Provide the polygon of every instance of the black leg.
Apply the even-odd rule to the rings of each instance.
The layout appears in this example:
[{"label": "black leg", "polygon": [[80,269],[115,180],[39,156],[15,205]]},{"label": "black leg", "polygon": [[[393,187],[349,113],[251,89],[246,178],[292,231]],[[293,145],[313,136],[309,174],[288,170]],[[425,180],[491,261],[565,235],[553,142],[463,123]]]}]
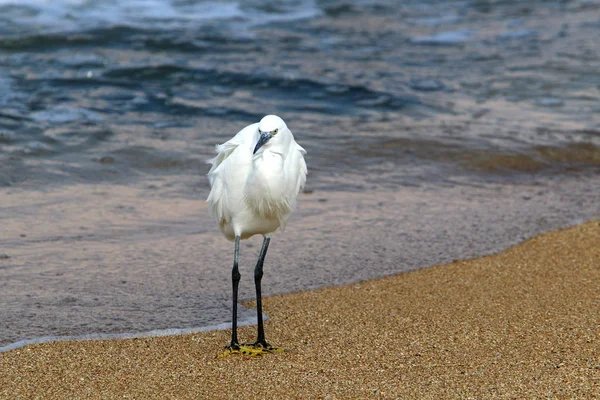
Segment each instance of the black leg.
[{"label": "black leg", "polygon": [[258,261],[256,265],[254,275],[256,291],[257,311],[258,332],[257,337],[256,344],[261,345],[266,348],[269,346],[265,339],[264,328],[263,324],[262,303],[261,285],[261,281],[263,274],[263,265],[270,241],[270,237],[265,237],[263,243]]},{"label": "black leg", "polygon": [[239,272],[238,266],[239,258],[239,249],[240,237],[236,235],[235,240],[234,260],[232,272],[233,297],[232,330],[232,334],[230,347],[233,349],[239,349],[239,344],[237,336],[237,315],[238,293],[238,289],[239,283],[241,276]]}]

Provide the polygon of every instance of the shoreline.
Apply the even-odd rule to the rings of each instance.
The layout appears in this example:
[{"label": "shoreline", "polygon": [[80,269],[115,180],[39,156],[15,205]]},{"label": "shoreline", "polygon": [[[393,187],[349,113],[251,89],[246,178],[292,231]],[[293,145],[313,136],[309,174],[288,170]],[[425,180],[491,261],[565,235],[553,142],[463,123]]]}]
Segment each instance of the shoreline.
[{"label": "shoreline", "polygon": [[[600,271],[600,221],[596,221],[540,235],[494,255],[425,268],[397,275],[339,287],[333,287],[270,297],[264,300],[265,313],[270,317],[265,326],[267,338],[272,344],[291,349],[287,354],[269,354],[258,358],[234,357],[218,360],[214,357],[228,341],[229,330],[132,339],[69,341],[31,345],[0,353],[0,398],[124,398],[228,398],[232,396],[254,398],[332,398],[549,397],[590,397],[600,395],[600,320],[598,316]],[[255,333],[255,325],[240,328],[241,341],[251,340]]]},{"label": "shoreline", "polygon": [[[0,347],[0,354],[27,346],[55,342],[75,342],[93,340],[121,340],[147,338],[169,336],[183,335],[211,331],[230,329],[232,323],[223,323],[219,324],[199,327],[183,328],[170,328],[139,332],[107,333],[93,333],[76,336],[45,336],[29,339],[25,339]],[[256,325],[256,317],[253,318],[238,320],[238,327]],[[265,321],[269,319],[265,315]]]}]

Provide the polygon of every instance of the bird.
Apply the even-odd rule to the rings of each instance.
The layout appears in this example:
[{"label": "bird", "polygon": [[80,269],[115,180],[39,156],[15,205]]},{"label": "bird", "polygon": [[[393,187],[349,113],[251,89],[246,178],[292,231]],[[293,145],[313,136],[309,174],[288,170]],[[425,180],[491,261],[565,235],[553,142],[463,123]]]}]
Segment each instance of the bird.
[{"label": "bird", "polygon": [[[234,242],[234,252],[232,274],[232,330],[230,343],[219,357],[238,353],[258,356],[264,352],[280,352],[285,351],[269,344],[265,338],[262,311],[262,301],[261,282],[263,274],[263,266],[272,234],[279,229],[283,230],[290,216],[296,207],[298,195],[306,183],[307,167],[304,158],[306,151],[295,141],[294,136],[282,118],[275,115],[267,115],[258,122],[247,126],[226,142],[216,146],[217,156],[207,161],[212,165],[208,173],[208,177],[211,189],[207,201],[212,214],[215,218],[221,232],[228,240]],[[238,287],[241,277],[238,266],[240,241],[255,235],[263,235],[263,242],[254,271],[258,328],[256,342],[249,344],[240,344],[237,335],[237,313]]]}]

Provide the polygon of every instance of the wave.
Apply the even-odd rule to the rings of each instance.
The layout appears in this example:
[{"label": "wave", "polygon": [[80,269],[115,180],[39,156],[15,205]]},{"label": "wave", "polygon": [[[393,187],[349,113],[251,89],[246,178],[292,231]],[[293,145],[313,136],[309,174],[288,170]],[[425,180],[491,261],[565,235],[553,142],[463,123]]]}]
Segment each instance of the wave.
[{"label": "wave", "polygon": [[[232,90],[220,90],[227,95],[235,90],[244,89],[252,90],[259,99],[261,91],[267,93],[270,99],[277,100],[284,103],[282,108],[290,110],[320,110],[327,113],[344,114],[354,113],[357,108],[387,110],[400,110],[408,106],[434,109],[439,112],[444,112],[442,108],[423,103],[419,97],[407,93],[400,96],[391,93],[375,90],[363,85],[342,85],[332,82],[321,81],[305,77],[289,78],[285,76],[262,73],[225,71],[211,68],[203,69],[196,69],[172,65],[155,65],[112,69],[102,76],[110,81],[121,82],[125,84],[132,81],[142,82],[150,80],[162,81],[167,80],[184,81],[188,84],[193,83],[204,85],[218,85],[222,88],[228,88]],[[254,117],[260,115],[241,111],[242,116]],[[183,106],[185,102],[180,102],[178,106]]]},{"label": "wave", "polygon": [[[130,339],[138,338],[168,336],[179,335],[218,330],[225,330],[231,328],[231,323],[223,323],[219,324],[200,327],[184,328],[175,328],[161,329],[142,332],[132,332],[107,334],[95,333],[82,335],[66,336],[46,336],[35,338],[22,340],[0,347],[0,353],[6,352],[30,345],[61,341],[107,340]],[[250,318],[242,319],[238,319],[238,327],[245,326],[254,325],[258,322],[255,316]],[[263,314],[264,320],[269,317]]]},{"label": "wave", "polygon": [[286,22],[319,16],[323,13],[312,0],[296,2],[280,2],[277,7],[268,7],[260,3],[202,1],[196,2],[179,2],[172,0],[150,0],[131,2],[112,0],[100,2],[90,2],[86,0],[58,0],[50,2],[45,0],[0,0],[0,12],[9,23],[7,29],[17,32],[27,32],[22,29],[33,26],[50,31],[77,31],[117,25],[132,27],[151,27],[155,30],[167,30],[182,27],[196,27],[200,25],[226,21],[232,24],[235,29],[244,29],[254,26],[280,22]]}]

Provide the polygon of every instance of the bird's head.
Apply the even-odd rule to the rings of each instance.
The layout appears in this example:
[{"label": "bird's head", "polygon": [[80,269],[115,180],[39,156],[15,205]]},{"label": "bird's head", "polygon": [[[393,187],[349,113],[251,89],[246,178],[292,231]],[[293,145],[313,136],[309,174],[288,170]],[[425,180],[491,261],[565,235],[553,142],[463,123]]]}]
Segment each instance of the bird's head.
[{"label": "bird's head", "polygon": [[258,129],[260,137],[255,147],[253,152],[254,154],[263,146],[271,140],[275,140],[276,136],[288,128],[283,120],[279,117],[275,115],[267,115],[261,119]]}]

